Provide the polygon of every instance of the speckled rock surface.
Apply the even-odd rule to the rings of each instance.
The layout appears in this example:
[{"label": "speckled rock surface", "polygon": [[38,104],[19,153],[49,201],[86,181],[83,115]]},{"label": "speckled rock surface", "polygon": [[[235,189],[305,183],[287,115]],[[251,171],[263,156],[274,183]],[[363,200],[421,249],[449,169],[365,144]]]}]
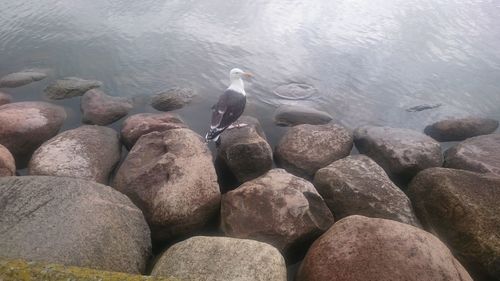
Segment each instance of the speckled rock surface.
[{"label": "speckled rock surface", "polygon": [[449,141],[461,141],[473,137],[492,133],[498,128],[499,124],[497,120],[485,118],[468,117],[470,118],[450,119],[442,120],[426,127],[424,131],[426,134],[437,140],[442,142]]},{"label": "speckled rock surface", "polygon": [[444,166],[450,168],[468,170],[483,173],[492,173],[500,176],[500,134],[492,134],[488,135],[480,136],[468,139],[456,145],[445,152],[445,161]]},{"label": "speckled rock surface", "polygon": [[326,166],[334,161],[345,157],[350,154],[353,144],[353,138],[351,133],[342,126],[333,123],[324,125],[309,125],[307,124],[294,126],[288,130],[280,141],[276,148],[275,153],[277,164],[289,172],[296,175],[309,178],[312,177],[317,170]]},{"label": "speckled rock surface", "polygon": [[268,243],[274,246],[286,255],[294,251],[298,243],[307,243],[319,236],[333,224],[333,216],[323,200],[311,183],[301,178],[292,175],[281,169],[274,169],[259,178],[246,182],[236,189],[223,195],[221,207],[221,227],[225,234],[232,237],[253,239]]},{"label": "speckled rock surface", "polygon": [[113,169],[120,159],[121,153],[121,146],[117,132],[113,129],[100,126],[85,125],[75,129],[65,131],[46,142],[34,152],[29,164],[29,174],[36,175],[62,176],[80,178],[107,184],[109,176]]},{"label": "speckled rock surface", "polygon": [[361,155],[354,155],[334,162],[326,167],[317,171],[314,180],[314,185],[338,220],[339,219],[351,215],[361,215],[371,217],[390,219],[416,226],[420,225],[415,215],[410,201],[403,191],[398,188],[389,178],[383,169],[367,156]]},{"label": "speckled rock surface", "polygon": [[[500,177],[460,170],[441,168],[432,168],[421,172],[414,178],[408,190],[408,194],[423,225],[431,231],[436,233],[452,248],[459,259],[471,270],[481,276],[488,276],[494,280],[500,279],[500,223]],[[491,280],[483,277],[476,280]]]},{"label": "speckled rock surface", "polygon": [[287,281],[285,261],[278,250],[267,244],[251,240],[239,239],[224,237],[212,237],[196,236],[175,244],[166,251],[157,262],[154,267],[152,273],[153,276],[175,277],[183,280],[202,281],[231,281],[235,280],[242,281]]},{"label": "speckled rock surface", "polygon": [[56,81],[45,88],[44,92],[46,96],[50,99],[57,100],[81,96],[89,90],[102,86],[102,82],[94,80],[87,80],[75,77],[67,77]]},{"label": "speckled rock surface", "polygon": [[0,106],[0,120],[2,120],[0,127],[0,144],[4,145],[15,157],[18,168],[24,168],[27,164],[31,155],[42,143],[56,135],[66,118],[66,112],[62,107],[43,102],[20,102],[7,104]]},{"label": "speckled rock surface", "polygon": [[141,212],[126,196],[109,187],[94,182],[71,178],[38,176],[0,177],[0,252],[3,257],[49,262],[131,273],[139,273],[143,272],[151,252],[150,232]]},{"label": "speckled rock surface", "polygon": [[182,128],[169,130],[162,132],[152,132],[140,137],[117,172],[113,186],[118,190],[128,195],[143,212],[151,228],[153,240],[166,240],[179,235],[185,234],[202,227],[218,213],[220,202],[220,191],[210,151],[201,136],[190,130]]},{"label": "speckled rock surface", "polygon": [[282,126],[293,126],[303,124],[307,124],[316,125],[325,124],[329,123],[333,119],[331,115],[323,111],[318,110],[312,107],[307,106],[295,105],[282,105],[275,110],[274,116],[274,120],[277,125]]},{"label": "speckled rock surface", "polygon": [[12,97],[10,95],[3,92],[0,92],[0,106],[6,104],[10,103],[12,101]]},{"label": "speckled rock surface", "polygon": [[179,109],[190,103],[195,95],[195,93],[192,89],[188,88],[180,88],[176,87],[178,88],[173,88],[163,92],[153,95],[151,102],[151,106],[155,109],[161,111],[169,111]]},{"label": "speckled rock surface", "polygon": [[81,101],[82,121],[83,123],[100,125],[107,125],[112,123],[127,115],[128,113],[133,107],[132,101],[130,99],[122,97],[116,97],[110,96],[98,89],[93,89],[88,91],[82,96]]},{"label": "speckled rock surface", "polygon": [[23,86],[46,78],[47,76],[46,74],[38,71],[30,70],[26,70],[20,72],[8,74],[0,78],[0,88],[4,87],[7,88],[13,88]]},{"label": "speckled rock surface", "polygon": [[461,265],[453,256],[450,251],[440,240],[429,233],[409,225],[390,220],[357,216],[349,216],[335,223],[329,230],[313,243],[301,265],[296,278],[297,281],[329,281],[333,280],[358,281],[386,281],[391,280],[420,281],[424,280],[443,281],[472,281],[471,277]]},{"label": "speckled rock surface", "polygon": [[14,157],[12,155],[9,150],[2,145],[0,143],[0,177],[11,176],[15,175],[16,169]]}]

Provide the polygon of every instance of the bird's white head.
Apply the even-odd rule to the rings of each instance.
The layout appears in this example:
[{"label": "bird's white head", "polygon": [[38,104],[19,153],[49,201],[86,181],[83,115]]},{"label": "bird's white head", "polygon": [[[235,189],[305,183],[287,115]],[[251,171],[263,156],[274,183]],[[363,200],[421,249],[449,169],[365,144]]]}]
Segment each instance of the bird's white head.
[{"label": "bird's white head", "polygon": [[242,78],[249,78],[254,76],[252,74],[248,72],[244,72],[244,71],[238,68],[233,68],[230,72],[230,81],[232,82],[237,81]]}]

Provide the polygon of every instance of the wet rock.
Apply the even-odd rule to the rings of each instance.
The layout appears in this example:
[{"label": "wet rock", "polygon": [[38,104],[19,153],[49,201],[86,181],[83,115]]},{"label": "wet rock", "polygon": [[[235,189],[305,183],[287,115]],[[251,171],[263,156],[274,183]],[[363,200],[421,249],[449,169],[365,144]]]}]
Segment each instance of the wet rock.
[{"label": "wet rock", "polygon": [[196,236],[176,244],[171,247],[163,254],[155,265],[151,274],[154,276],[160,276],[173,277],[182,280],[206,280],[231,281],[235,280],[242,281],[286,281],[286,268],[284,259],[279,252],[273,247],[267,244],[251,240],[239,239],[224,237],[212,237]]},{"label": "wet rock", "polygon": [[0,93],[0,106],[6,104],[10,103],[12,101],[12,97],[9,95],[5,93],[1,92]]},{"label": "wet rock", "polygon": [[223,195],[221,206],[221,227],[225,234],[232,237],[253,239],[271,244],[289,257],[299,251],[300,244],[306,244],[320,235],[333,224],[333,216],[323,200],[311,183],[301,178],[292,175],[281,169],[273,169],[261,177],[244,183],[238,188]]},{"label": "wet rock", "polygon": [[152,132],[140,137],[117,172],[114,185],[116,189],[128,195],[143,212],[151,228],[153,240],[165,240],[197,229],[204,226],[207,222],[217,214],[220,202],[220,193],[210,151],[200,136],[188,129],[173,129],[162,132]]},{"label": "wet rock", "polygon": [[10,152],[7,148],[0,144],[0,177],[10,176],[14,176],[16,171],[15,161],[14,158]]},{"label": "wet rock", "polygon": [[127,115],[128,113],[133,107],[131,100],[127,98],[110,96],[97,89],[93,89],[86,92],[81,99],[82,122],[90,124],[102,125],[102,126],[110,124]]},{"label": "wet rock", "polygon": [[355,129],[354,136],[354,140],[356,147],[360,153],[365,154],[371,158],[381,166],[388,174],[393,179],[401,183],[406,183],[415,175],[420,171],[428,168],[441,166],[443,161],[440,145],[437,141],[421,133],[412,130],[399,128],[368,126]]},{"label": "wet rock", "polygon": [[310,85],[301,83],[292,83],[281,85],[272,92],[277,96],[284,99],[295,100],[301,100],[309,98],[318,94],[318,90],[314,87]]},{"label": "wet rock", "polygon": [[361,155],[354,155],[334,162],[326,167],[321,169],[316,172],[314,180],[314,185],[338,220],[351,215],[361,215],[371,217],[390,219],[416,226],[420,226],[413,211],[411,203],[407,196],[391,181],[383,169],[367,156]]},{"label": "wet rock", "polygon": [[426,134],[437,140],[442,142],[453,141],[461,141],[473,137],[492,133],[498,128],[499,124],[497,120],[485,118],[481,118],[469,117],[470,118],[452,119],[442,120],[426,127],[424,131]]},{"label": "wet rock", "polygon": [[154,131],[160,132],[172,129],[183,128],[187,128],[187,125],[184,124],[182,120],[178,115],[170,113],[161,113],[157,114],[151,113],[142,113],[133,115],[124,120],[121,132],[121,139],[125,146],[130,150],[135,143],[141,136]]},{"label": "wet rock", "polygon": [[85,125],[75,129],[65,131],[46,142],[35,151],[29,164],[29,174],[81,178],[106,184],[110,174],[120,159],[121,151],[121,145],[116,131],[110,128],[98,126]]},{"label": "wet rock", "polygon": [[0,106],[0,118],[1,122],[0,129],[0,144],[4,145],[15,157],[18,168],[24,168],[27,164],[34,150],[38,148],[42,143],[56,135],[66,118],[66,112],[62,107],[43,102],[19,102]]},{"label": "wet rock", "polygon": [[483,173],[492,173],[500,176],[500,134],[493,134],[489,135],[485,135],[472,138],[466,140],[449,149],[445,153],[445,160],[444,167],[467,170]]},{"label": "wet rock", "polygon": [[431,109],[434,109],[442,106],[442,104],[440,103],[436,104],[424,104],[411,107],[406,109],[407,112],[418,112]]},{"label": "wet rock", "polygon": [[416,211],[424,226],[441,237],[454,251],[458,258],[473,271],[481,275],[487,275],[496,280],[500,279],[500,224],[500,204],[500,178],[495,176],[460,170],[441,168],[432,168],[419,173],[411,183],[408,192]]},{"label": "wet rock", "polygon": [[108,186],[85,180],[59,177],[23,176],[0,178],[0,200],[1,204],[0,217],[0,251],[3,257],[49,262],[100,269],[133,273],[143,273],[151,251],[150,232],[141,212],[127,197]]},{"label": "wet rock", "polygon": [[13,88],[23,86],[31,83],[45,79],[47,76],[47,74],[40,72],[32,70],[25,70],[27,71],[23,71],[9,74],[0,78],[0,87],[7,88]]},{"label": "wet rock", "polygon": [[151,102],[151,106],[157,110],[162,111],[169,111],[179,109],[190,103],[195,95],[194,91],[189,88],[173,88],[163,92],[153,95]]},{"label": "wet rock", "polygon": [[56,81],[50,85],[46,87],[44,91],[46,96],[51,99],[56,100],[65,99],[83,95],[83,94],[89,90],[100,87],[102,86],[102,82],[95,80],[87,80],[75,77],[67,77]]},{"label": "wet rock", "polygon": [[282,126],[293,126],[303,124],[310,124],[315,125],[326,124],[332,121],[332,116],[326,112],[318,110],[312,107],[303,106],[295,105],[284,105],[277,108],[274,114],[274,120],[277,125]]},{"label": "wet rock", "polygon": [[312,177],[317,170],[326,166],[334,161],[345,157],[349,155],[353,145],[353,138],[351,133],[343,127],[337,124],[313,125],[304,124],[292,127],[286,133],[280,141],[275,150],[276,159],[278,164],[289,172],[302,177]]},{"label": "wet rock", "polygon": [[462,266],[453,256],[450,251],[440,240],[429,233],[418,228],[391,220],[364,217],[355,215],[347,217],[337,222],[325,233],[313,243],[301,265],[296,278],[297,281],[321,281],[340,280],[359,281],[363,280],[380,281],[393,280],[418,281],[422,280],[445,281],[453,280],[472,281],[472,279]]},{"label": "wet rock", "polygon": [[218,155],[225,163],[240,183],[259,177],[271,169],[273,161],[272,149],[267,142],[266,137],[262,129],[258,120],[249,116],[242,116],[236,121],[240,124],[247,124],[247,126],[236,128],[228,129],[222,133],[220,146],[218,148]]}]

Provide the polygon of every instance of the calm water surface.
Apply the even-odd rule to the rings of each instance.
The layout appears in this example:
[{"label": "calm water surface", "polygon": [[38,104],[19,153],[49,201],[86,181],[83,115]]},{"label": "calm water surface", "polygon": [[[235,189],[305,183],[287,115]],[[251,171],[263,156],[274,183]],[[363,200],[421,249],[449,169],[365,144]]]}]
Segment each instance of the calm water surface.
[{"label": "calm water surface", "polygon": [[[42,89],[54,79],[71,76],[104,81],[104,91],[112,95],[139,97],[135,112],[154,112],[144,100],[153,93],[175,86],[194,88],[200,95],[192,104],[178,112],[193,129],[202,134],[206,130],[211,106],[226,86],[229,68],[239,67],[254,73],[256,77],[246,85],[249,99],[246,114],[258,117],[274,145],[283,130],[272,125],[272,112],[279,104],[300,103],[314,106],[332,114],[337,121],[351,128],[368,123],[422,129],[427,123],[447,115],[458,116],[472,114],[500,118],[500,0],[305,0],[241,1],[219,0],[206,1],[114,0],[18,0],[14,1],[0,0],[0,75],[35,67],[47,69],[51,75],[48,79],[16,89],[4,89],[17,100],[42,100]],[[291,82],[306,83],[318,88],[318,95],[303,101],[292,101],[276,97],[272,92],[276,87]],[[71,110],[65,128],[77,127],[80,118],[79,102],[79,98],[57,102]],[[405,109],[415,105],[443,103],[439,108],[410,114]]]}]

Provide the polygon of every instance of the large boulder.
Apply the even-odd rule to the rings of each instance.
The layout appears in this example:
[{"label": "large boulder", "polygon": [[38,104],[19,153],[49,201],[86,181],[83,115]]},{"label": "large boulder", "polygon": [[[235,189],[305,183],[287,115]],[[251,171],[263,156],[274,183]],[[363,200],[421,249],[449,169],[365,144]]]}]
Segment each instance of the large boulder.
[{"label": "large boulder", "polygon": [[386,127],[368,126],[355,129],[354,136],[354,140],[356,147],[360,153],[367,155],[380,165],[388,174],[393,179],[401,183],[407,183],[415,175],[420,171],[432,167],[438,167],[442,165],[443,159],[440,146],[438,142],[422,133],[407,129]]},{"label": "large boulder", "polygon": [[110,96],[98,89],[93,89],[88,91],[82,96],[81,101],[82,120],[84,123],[100,125],[107,125],[112,123],[127,115],[128,113],[133,107],[132,101],[130,99],[122,97],[116,97]]},{"label": "large boulder", "polygon": [[44,92],[47,97],[51,99],[56,100],[65,99],[83,95],[86,91],[102,86],[102,82],[95,80],[87,80],[75,77],[67,77],[56,81],[45,88]]},{"label": "large boulder", "polygon": [[176,87],[160,93],[153,95],[151,102],[151,106],[155,109],[161,111],[169,111],[179,109],[190,103],[195,95],[194,91],[189,88],[180,88]]},{"label": "large boulder", "polygon": [[196,236],[175,244],[166,251],[162,255],[153,268],[151,275],[156,276],[174,277],[183,280],[216,281],[287,281],[286,268],[284,259],[277,249],[267,244],[251,240],[239,239],[224,237],[212,237]]},{"label": "large boulder", "polygon": [[333,119],[331,115],[323,111],[321,111],[309,106],[293,105],[282,105],[275,110],[274,117],[274,121],[277,125],[282,126],[293,126],[303,124],[309,124],[316,125],[325,124],[329,123]]},{"label": "large boulder", "polygon": [[43,175],[81,178],[106,184],[110,174],[120,159],[121,153],[121,146],[117,132],[113,129],[105,127],[89,125],[85,125],[78,128],[66,131],[58,135],[46,142],[34,152],[29,164],[29,174],[34,175]]},{"label": "large boulder", "polygon": [[143,273],[151,251],[150,232],[141,211],[125,196],[110,187],[94,182],[71,178],[40,176],[0,177],[0,252],[2,257],[11,258],[21,258],[29,260],[50,262],[108,270],[135,273]]},{"label": "large boulder", "polygon": [[411,202],[401,189],[398,188],[389,178],[383,169],[367,156],[361,155],[355,155],[336,161],[324,168],[317,171],[314,180],[314,185],[325,201],[330,209],[338,219],[352,215],[361,215],[371,217],[390,219],[417,226],[420,226],[412,208]]},{"label": "large boulder", "polygon": [[10,103],[12,101],[12,97],[10,95],[3,92],[0,92],[0,106],[6,104]]},{"label": "large boulder", "polygon": [[0,177],[11,176],[15,175],[16,169],[15,162],[14,158],[8,149],[4,146],[0,144]]},{"label": "large boulder", "polygon": [[311,183],[301,178],[292,175],[281,169],[274,169],[259,178],[246,182],[236,189],[223,195],[221,206],[221,227],[225,234],[232,237],[253,239],[268,243],[274,246],[287,256],[300,252],[299,246],[313,240],[327,230],[334,221],[333,216],[323,200]]},{"label": "large boulder", "polygon": [[273,161],[272,149],[268,143],[258,120],[249,116],[241,116],[237,122],[241,124],[246,124],[246,126],[224,130],[221,136],[221,141],[218,147],[218,155],[224,162],[240,183],[259,177],[271,169]]},{"label": "large boulder", "polygon": [[151,113],[141,113],[139,114],[135,114],[130,116],[124,120],[121,131],[121,139],[125,146],[130,150],[135,143],[141,136],[154,131],[160,132],[172,129],[183,128],[187,128],[187,126],[178,115],[170,113],[161,113],[157,114]]},{"label": "large boulder", "polygon": [[172,237],[188,233],[203,226],[218,213],[220,202],[220,192],[211,153],[201,137],[189,129],[182,128],[169,130],[162,132],[152,132],[140,137],[117,172],[114,183],[116,189],[128,195],[136,205],[141,208],[151,228],[153,240],[166,240]]},{"label": "large boulder", "polygon": [[424,226],[436,233],[450,246],[461,261],[480,276],[487,275],[496,280],[500,280],[500,199],[500,177],[460,170],[441,168],[432,168],[419,173],[411,183],[408,191],[416,212]]},{"label": "large boulder", "polygon": [[287,131],[277,146],[275,152],[277,164],[285,169],[289,172],[301,177],[312,177],[317,170],[326,166],[334,161],[345,157],[350,154],[353,144],[353,138],[351,133],[346,129],[339,125],[331,123],[323,125],[311,125],[307,124],[294,126]]},{"label": "large boulder", "polygon": [[451,119],[442,120],[427,126],[424,130],[425,133],[435,139],[442,142],[451,141],[461,141],[473,137],[492,133],[498,128],[499,122],[493,119],[485,118],[467,117],[469,118]]},{"label": "large boulder", "polygon": [[0,144],[4,145],[15,157],[18,168],[24,168],[27,164],[34,150],[38,148],[42,143],[56,135],[66,118],[66,112],[62,107],[43,102],[20,102],[7,104],[0,106]]},{"label": "large boulder", "polygon": [[20,72],[8,74],[0,78],[0,88],[4,87],[7,88],[13,88],[23,86],[31,83],[37,81],[47,78],[47,74],[34,70],[26,70]]},{"label": "large boulder", "polygon": [[445,152],[445,160],[444,167],[467,170],[483,173],[492,173],[500,176],[500,134],[492,134],[488,135],[480,136],[468,139],[456,145]]},{"label": "large boulder", "polygon": [[453,256],[448,248],[438,239],[429,233],[418,228],[391,220],[364,217],[355,215],[347,217],[337,222],[312,245],[302,263],[297,275],[296,281],[328,281],[332,280],[347,281],[384,281],[393,280],[418,281],[422,280],[443,281],[459,280],[464,281],[472,281],[472,279],[462,266]]}]

